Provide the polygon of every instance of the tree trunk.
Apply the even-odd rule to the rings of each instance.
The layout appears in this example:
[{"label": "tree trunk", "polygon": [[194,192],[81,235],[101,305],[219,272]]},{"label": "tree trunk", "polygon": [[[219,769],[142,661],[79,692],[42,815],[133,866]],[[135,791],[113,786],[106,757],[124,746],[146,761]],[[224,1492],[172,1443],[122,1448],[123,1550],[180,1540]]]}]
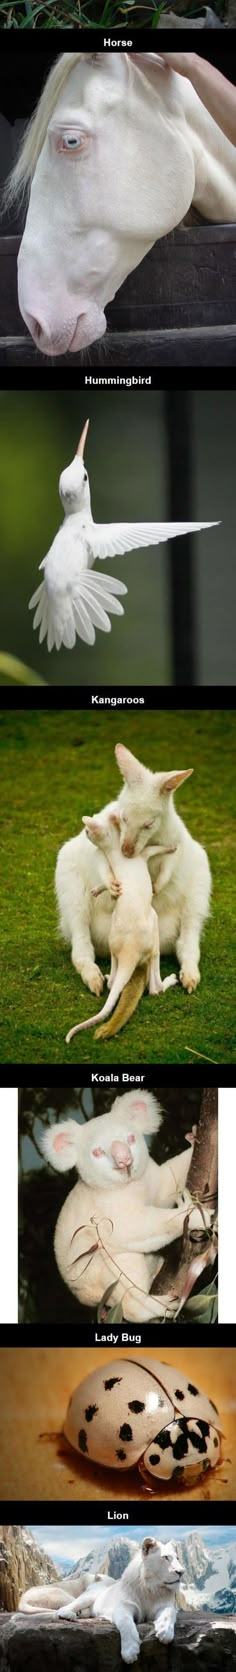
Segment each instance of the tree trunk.
[{"label": "tree trunk", "polygon": [[187,1183],[191,1196],[202,1204],[203,1209],[202,1230],[191,1232],[191,1215],[186,1207],[186,1221],[182,1240],[170,1248],[166,1255],[159,1275],[154,1279],[150,1293],[160,1298],[166,1296],[171,1304],[175,1299],[177,1312],[181,1302],[189,1293],[204,1269],[213,1264],[216,1256],[216,1248],[210,1234],[204,1229],[204,1206],[216,1211],[217,1202],[218,1138],[218,1093],[216,1088],[204,1088],[202,1094],[201,1107]]}]

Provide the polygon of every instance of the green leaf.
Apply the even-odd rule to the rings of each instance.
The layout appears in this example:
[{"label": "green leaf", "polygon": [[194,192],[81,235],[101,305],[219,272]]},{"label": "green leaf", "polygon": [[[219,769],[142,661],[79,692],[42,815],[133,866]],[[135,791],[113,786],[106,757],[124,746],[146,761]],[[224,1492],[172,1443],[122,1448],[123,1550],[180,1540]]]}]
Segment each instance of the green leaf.
[{"label": "green leaf", "polygon": [[107,1317],[107,1322],[109,1323],[118,1322],[122,1322],[123,1317],[122,1306],[121,1302],[109,1310]]},{"label": "green leaf", "polygon": [[44,679],[23,663],[12,655],[0,652],[0,681],[2,676],[9,681],[14,681],[29,685],[46,685]]},{"label": "green leaf", "polygon": [[181,1315],[182,1321],[186,1315],[189,1322],[192,1318],[195,1323],[213,1324],[217,1319],[218,1313],[218,1301],[217,1292],[215,1286],[210,1285],[206,1291],[196,1296],[192,1296],[190,1300],[186,1303],[184,1310]]}]

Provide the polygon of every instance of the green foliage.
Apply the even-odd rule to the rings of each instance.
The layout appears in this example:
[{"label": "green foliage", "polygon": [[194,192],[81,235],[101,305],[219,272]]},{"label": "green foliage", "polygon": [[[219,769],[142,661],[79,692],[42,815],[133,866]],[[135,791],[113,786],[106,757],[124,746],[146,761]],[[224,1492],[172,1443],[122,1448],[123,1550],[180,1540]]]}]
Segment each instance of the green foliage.
[{"label": "green foliage", "polygon": [[[157,6],[154,0],[147,4],[141,0],[107,0],[100,7],[100,0],[45,0],[44,4],[39,0],[0,0],[0,28],[64,28],[102,28],[112,26],[113,31],[120,28],[122,22],[124,26],[129,24],[132,9],[132,28],[146,28],[150,24],[152,29],[158,28],[161,13],[166,9],[163,3]],[[224,10],[224,0],[216,0],[215,9],[220,16]],[[186,21],[201,9],[200,5],[192,11],[191,6],[186,14]]]},{"label": "green foliage", "polygon": [[0,684],[5,683],[9,684],[17,682],[17,684],[44,685],[45,681],[31,669],[17,659],[16,657],[0,652]]},{"label": "green foliage", "polygon": [[129,23],[130,12],[132,8],[132,27],[147,27],[147,23],[152,20],[152,27],[157,27],[162,6],[157,8],[151,4],[136,4],[136,0],[110,0],[105,0],[105,4],[100,7],[96,0],[60,0],[46,0],[44,5],[41,0],[0,0],[0,27],[9,28],[66,28],[102,28],[112,26],[113,30],[120,27],[120,23]]},{"label": "green foliage", "polygon": [[[233,710],[165,710],[141,712],[59,710],[54,712],[26,711],[20,707],[17,713],[1,713],[2,899],[0,903],[2,930],[2,1010],[0,1058],[1,1062],[62,1063],[188,1063],[208,1058],[218,1063],[232,1063],[235,1054],[233,925],[235,917],[235,884],[232,860],[234,817],[234,776],[233,771],[235,717]],[[119,738],[153,770],[175,765],[194,765],[194,776],[179,792],[178,805],[194,836],[207,846],[213,873],[213,904],[202,947],[202,976],[200,988],[191,998],[178,986],[156,1001],[145,994],[131,1020],[115,1039],[94,1041],[93,1030],[76,1036],[69,1048],[65,1044],[66,1031],[77,1021],[88,1018],[99,1007],[72,967],[69,950],[57,936],[53,878],[58,847],[79,830],[83,812],[93,813],[119,792],[121,783],[114,756],[114,747]],[[162,959],[163,975],[172,970],[176,959],[171,955]],[[104,974],[108,967],[108,958],[103,963]]]}]

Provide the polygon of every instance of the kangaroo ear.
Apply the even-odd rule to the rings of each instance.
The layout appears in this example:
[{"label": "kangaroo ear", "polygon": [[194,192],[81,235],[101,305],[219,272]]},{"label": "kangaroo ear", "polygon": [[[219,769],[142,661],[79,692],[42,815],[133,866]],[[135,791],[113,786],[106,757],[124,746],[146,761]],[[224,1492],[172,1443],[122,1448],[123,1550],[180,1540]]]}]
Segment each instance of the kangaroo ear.
[{"label": "kangaroo ear", "polygon": [[127,783],[131,785],[138,784],[145,779],[148,770],[140,763],[126,747],[121,744],[117,744],[115,748],[115,753],[118,766],[121,774]]},{"label": "kangaroo ear", "polygon": [[78,1162],[80,1143],[80,1131],[79,1124],[72,1119],[67,1121],[56,1124],[45,1132],[41,1138],[40,1145],[43,1154],[55,1169],[63,1172],[68,1170],[75,1166],[78,1168]]},{"label": "kangaroo ear", "polygon": [[117,1105],[119,1105],[119,1114],[124,1117],[128,1116],[132,1118],[132,1124],[142,1132],[151,1133],[158,1130],[162,1121],[162,1114],[160,1106],[152,1094],[148,1092],[141,1093],[140,1097],[133,1091],[120,1098],[118,1098],[113,1106],[112,1114],[116,1111]]},{"label": "kangaroo ear", "polygon": [[121,823],[121,819],[119,815],[114,813],[110,815],[110,821],[109,819],[110,824],[120,831]]},{"label": "kangaroo ear", "polygon": [[92,832],[94,835],[101,834],[101,827],[97,818],[92,816],[88,816],[84,815],[86,816],[82,816],[82,822],[88,830]]},{"label": "kangaroo ear", "polygon": [[180,772],[169,773],[161,775],[156,775],[159,776],[159,787],[161,793],[169,793],[176,790],[182,783],[186,779],[192,774],[194,769],[187,769],[187,770]]}]

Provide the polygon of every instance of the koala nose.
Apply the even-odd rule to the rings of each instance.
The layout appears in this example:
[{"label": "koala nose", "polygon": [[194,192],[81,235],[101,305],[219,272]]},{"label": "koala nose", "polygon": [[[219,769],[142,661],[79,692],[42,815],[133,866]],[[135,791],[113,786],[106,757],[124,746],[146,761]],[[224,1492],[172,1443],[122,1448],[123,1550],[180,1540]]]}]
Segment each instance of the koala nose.
[{"label": "koala nose", "polygon": [[131,1163],[132,1159],[132,1155],[128,1145],[115,1140],[111,1146],[111,1153],[112,1157],[115,1162],[115,1165],[118,1170],[125,1170]]},{"label": "koala nose", "polygon": [[128,857],[129,857],[133,856],[134,852],[134,843],[132,843],[127,837],[121,845],[121,850],[124,855]]}]

